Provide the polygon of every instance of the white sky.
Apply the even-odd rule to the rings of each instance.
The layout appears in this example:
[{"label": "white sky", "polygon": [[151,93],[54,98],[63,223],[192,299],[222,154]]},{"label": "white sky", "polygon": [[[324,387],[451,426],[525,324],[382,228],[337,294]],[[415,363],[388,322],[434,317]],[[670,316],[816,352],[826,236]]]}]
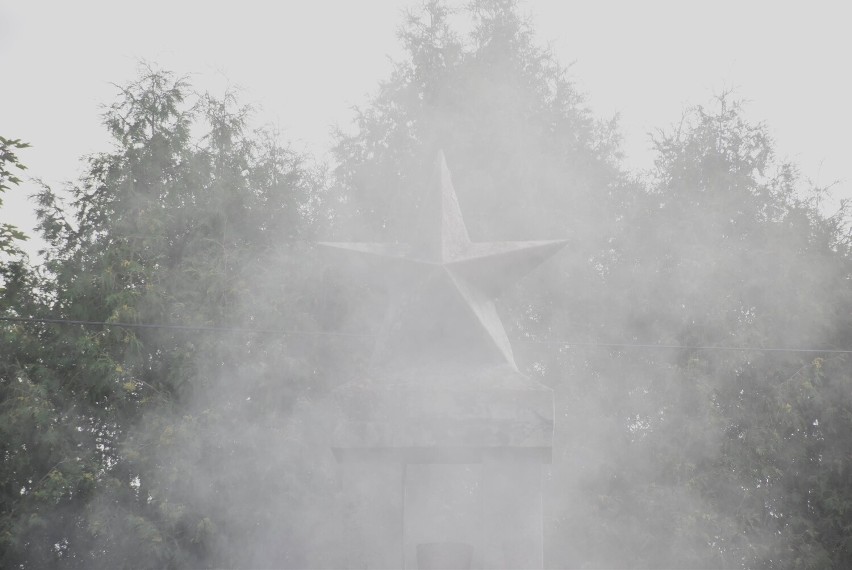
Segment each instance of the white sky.
[{"label": "white sky", "polygon": [[[140,58],[181,74],[191,74],[195,87],[221,93],[228,84],[244,89],[244,100],[261,106],[260,120],[276,124],[295,146],[323,155],[333,125],[347,123],[353,105],[362,104],[391,69],[390,60],[401,53],[395,33],[408,0],[328,0],[215,2],[146,0],[133,3],[114,0],[36,1],[0,0],[0,135],[27,140],[34,146],[20,153],[31,174],[55,185],[77,177],[81,155],[106,149],[107,139],[100,121],[101,105],[115,100],[117,84],[134,78]],[[852,156],[852,36],[843,2],[808,3],[707,1],[703,2],[533,0],[524,5],[541,42],[549,44],[563,63],[574,63],[569,72],[600,117],[620,114],[628,165],[637,169],[651,166],[647,132],[676,123],[686,105],[708,102],[714,93],[732,87],[749,102],[749,117],[767,122],[780,154],[797,162],[804,174],[822,185],[841,178],[835,195],[852,197],[849,160]],[[0,218],[28,230],[32,227],[31,207],[22,196],[35,188],[29,184],[7,194]]]}]

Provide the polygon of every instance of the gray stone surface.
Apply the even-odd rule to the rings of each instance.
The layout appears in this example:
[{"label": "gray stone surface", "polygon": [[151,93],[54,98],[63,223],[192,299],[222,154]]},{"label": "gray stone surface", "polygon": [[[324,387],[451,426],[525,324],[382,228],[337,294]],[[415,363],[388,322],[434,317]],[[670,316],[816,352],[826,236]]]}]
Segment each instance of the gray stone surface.
[{"label": "gray stone surface", "polygon": [[[335,433],[334,449],[353,449],[351,453],[337,452],[340,459],[357,460],[422,461],[410,447],[442,448],[442,452],[431,454],[437,462],[478,462],[490,455],[512,455],[506,448],[520,448],[529,451],[516,453],[518,459],[548,462],[553,432],[553,397],[550,389],[529,379],[507,364],[480,369],[435,371],[416,369],[395,373],[388,371],[370,378],[344,385],[336,393],[343,419]],[[372,454],[371,449],[383,450]],[[424,452],[419,457],[429,457]]]}]

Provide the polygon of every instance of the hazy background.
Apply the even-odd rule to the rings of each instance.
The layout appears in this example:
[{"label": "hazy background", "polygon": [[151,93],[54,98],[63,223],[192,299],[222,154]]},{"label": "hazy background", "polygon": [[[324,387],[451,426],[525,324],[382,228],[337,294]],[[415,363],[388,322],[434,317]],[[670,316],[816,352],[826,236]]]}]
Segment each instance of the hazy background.
[{"label": "hazy background", "polygon": [[[0,135],[31,142],[19,159],[59,192],[67,179],[78,202],[63,207],[48,188],[41,193],[43,232],[53,242],[41,269],[16,258],[0,266],[0,313],[17,317],[190,325],[199,330],[5,325],[0,343],[0,457],[0,502],[17,506],[0,509],[0,562],[22,560],[30,567],[133,567],[136,560],[163,560],[163,566],[337,567],[374,531],[349,509],[329,442],[338,422],[337,387],[372,375],[368,358],[388,300],[383,274],[371,282],[353,268],[318,254],[311,243],[327,239],[407,241],[420,230],[413,217],[431,180],[421,156],[436,141],[444,146],[471,237],[484,240],[568,238],[572,244],[503,294],[498,305],[521,370],[555,391],[554,463],[544,474],[546,564],[573,567],[819,568],[852,566],[852,420],[850,247],[847,218],[820,216],[805,182],[783,164],[787,157],[818,185],[831,184],[849,155],[846,65],[849,43],[840,7],[795,9],[755,3],[521,4],[531,26],[520,25],[508,0],[489,0],[446,23],[439,5],[421,11],[401,42],[395,35],[408,2],[254,3],[230,10],[199,2],[9,4],[0,8],[0,58],[3,82]],[[2,215],[29,231],[27,194],[39,187],[30,181],[7,195]],[[230,87],[243,88],[234,100],[262,108],[245,126],[239,108],[218,104]],[[620,113],[626,160],[620,163],[607,118]],[[158,69],[172,70],[210,98],[168,89],[172,76]],[[670,127],[694,104],[708,104],[708,112],[693,111],[676,135]],[[101,123],[102,104],[112,102],[113,139]],[[647,169],[656,157],[657,170],[641,182],[621,171]],[[364,105],[365,118],[355,129],[347,125],[354,105]],[[168,93],[162,117],[146,96]],[[778,145],[769,144],[754,121],[765,120]],[[667,127],[654,154],[647,133]],[[536,46],[549,41],[556,57],[544,58]],[[435,52],[452,60],[445,70],[433,65]],[[852,194],[846,181],[835,188],[835,199]],[[271,124],[281,136],[250,129]],[[472,42],[455,44],[453,29]],[[336,124],[352,134],[331,137]],[[79,157],[102,152],[87,166]]]},{"label": "hazy background", "polygon": [[[0,109],[0,134],[27,140],[33,147],[20,153],[31,174],[53,185],[77,177],[81,155],[106,148],[107,134],[100,124],[101,105],[114,99],[117,87],[135,77],[140,58],[190,77],[195,87],[221,94],[227,86],[243,88],[243,100],[260,106],[259,120],[278,126],[284,140],[323,158],[334,125],[347,126],[354,105],[363,104],[402,52],[395,35],[405,8],[417,4],[399,0],[342,1],[334,0],[229,3],[155,0],[143,3],[83,0],[72,2],[0,2],[0,58],[5,82]],[[852,150],[848,129],[852,124],[852,81],[847,69],[852,46],[843,3],[707,2],[564,2],[547,0],[523,5],[540,40],[549,42],[561,62],[574,63],[569,72],[600,118],[619,114],[627,166],[636,169],[651,167],[647,132],[678,122],[683,107],[707,101],[713,94],[731,88],[750,103],[747,112],[752,119],[767,122],[781,156],[790,158],[816,183],[824,186],[839,178]],[[0,218],[31,233],[33,218],[26,197],[35,187],[28,183],[6,196]],[[852,196],[850,181],[842,180],[834,189],[835,198]],[[826,203],[826,211],[833,210],[836,199]]]}]

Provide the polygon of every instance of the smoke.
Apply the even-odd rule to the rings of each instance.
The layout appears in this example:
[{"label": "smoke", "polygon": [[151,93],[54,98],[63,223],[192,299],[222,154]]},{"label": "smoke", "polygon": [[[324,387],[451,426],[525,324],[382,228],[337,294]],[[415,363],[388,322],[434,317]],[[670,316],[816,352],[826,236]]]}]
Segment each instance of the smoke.
[{"label": "smoke", "polygon": [[[435,1],[410,16],[399,34],[408,54],[358,114],[353,131],[338,133],[329,169],[280,147],[269,131],[253,132],[224,100],[199,152],[176,162],[165,181],[186,184],[178,198],[158,186],[130,206],[143,219],[151,200],[164,210],[161,223],[133,230],[162,231],[170,248],[185,238],[187,248],[174,258],[157,258],[156,268],[169,266],[160,298],[142,297],[140,315],[197,318],[211,330],[143,333],[147,361],[131,363],[145,380],[170,374],[168,382],[126,388],[144,412],[130,426],[115,427],[121,460],[85,507],[86,534],[88,560],[103,567],[168,566],[339,568],[418,563],[418,544],[471,544],[473,567],[536,564],[516,554],[535,550],[536,532],[544,536],[543,562],[546,567],[778,567],[795,550],[824,562],[823,542],[806,538],[827,518],[830,502],[806,498],[815,491],[800,485],[832,465],[845,474],[849,401],[848,355],[802,351],[850,347],[849,260],[842,218],[826,219],[793,167],[776,159],[765,126],[747,123],[731,95],[687,111],[683,123],[656,136],[656,168],[643,177],[622,168],[617,122],[597,120],[559,62],[539,46],[513,3],[494,0],[458,9],[470,29],[458,30],[451,12]],[[540,469],[484,455],[433,464],[426,460],[347,464],[332,452],[362,409],[380,405],[361,393],[387,379],[370,355],[389,326],[385,315],[399,293],[393,272],[356,256],[342,258],[315,245],[318,241],[379,242],[401,247],[422,241],[438,150],[443,150],[469,236],[475,242],[568,239],[567,247],[501,292],[496,305],[523,381],[497,367],[440,377],[446,383],[469,381],[505,390],[497,404],[453,395],[444,406],[430,383],[437,365],[393,378],[393,390],[429,384],[395,411],[404,423],[426,408],[432,415],[407,431],[370,435],[395,450],[422,447],[417,426],[430,436],[455,429],[457,417],[490,406],[505,412],[506,440],[536,437],[510,431],[535,423],[511,406],[529,395],[511,382],[553,391],[553,462]],[[168,155],[158,138],[132,175],[160,170]],[[213,197],[193,190],[196,180],[180,174],[194,160],[203,165],[197,174]],[[482,538],[502,524],[513,528],[515,541]],[[473,343],[450,347],[462,355],[476,351]],[[483,497],[502,497],[499,509]]]}]

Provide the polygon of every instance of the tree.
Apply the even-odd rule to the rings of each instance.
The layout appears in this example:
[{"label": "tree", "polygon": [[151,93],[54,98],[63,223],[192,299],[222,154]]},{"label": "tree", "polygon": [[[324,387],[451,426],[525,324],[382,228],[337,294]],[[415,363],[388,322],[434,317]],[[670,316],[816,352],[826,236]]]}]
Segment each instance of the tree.
[{"label": "tree", "polygon": [[[44,326],[28,327],[12,320],[3,322],[0,332],[0,454],[3,458],[0,467],[0,564],[11,567],[18,561],[32,539],[43,539],[47,526],[68,522],[62,509],[50,509],[54,505],[75,503],[78,497],[63,496],[66,480],[74,478],[79,497],[90,488],[91,465],[83,452],[73,458],[76,444],[86,438],[66,423],[69,414],[50,394],[57,383],[45,361],[50,359],[41,351],[47,335]],[[0,315],[7,319],[24,319],[38,316],[47,301],[41,275],[30,266],[28,258],[16,242],[27,238],[22,232],[10,224],[0,226]],[[0,194],[21,182],[15,171],[25,169],[15,152],[30,146],[20,140],[0,138]],[[37,565],[47,563],[39,551],[30,558]],[[52,548],[59,552],[65,545],[60,541]]]},{"label": "tree", "polygon": [[[248,131],[249,108],[237,106],[235,97],[194,96],[184,79],[146,66],[138,80],[122,88],[119,101],[105,110],[104,121],[116,145],[111,151],[89,157],[85,177],[69,188],[70,204],[46,186],[38,196],[40,230],[48,243],[43,280],[26,273],[27,281],[6,290],[5,314],[108,323],[104,326],[16,325],[3,327],[17,358],[4,360],[4,454],[3,565],[25,567],[136,567],[141,559],[154,566],[234,565],[245,550],[224,545],[248,543],[258,521],[271,515],[251,512],[275,488],[294,481],[269,473],[255,486],[245,483],[245,465],[257,464],[271,438],[293,437],[280,455],[282,461],[305,446],[292,427],[297,401],[322,386],[322,348],[315,339],[296,346],[285,335],[258,335],[231,329],[315,329],[316,295],[312,280],[317,278],[304,253],[314,214],[309,203],[322,181],[300,156],[281,145],[272,131]],[[243,495],[244,509],[235,512],[224,493]],[[306,489],[312,484],[306,475],[296,482]],[[296,472],[311,468],[309,456]],[[290,546],[287,556],[297,556],[300,549]],[[287,506],[305,498],[297,493]],[[132,326],[151,322],[165,327]]]},{"label": "tree", "polygon": [[[16,151],[27,148],[31,145],[18,139],[8,139],[0,136],[0,207],[2,207],[2,195],[12,187],[19,184],[20,180],[15,173],[16,169],[21,171],[27,168],[19,161]],[[17,251],[14,246],[15,241],[27,239],[25,235],[13,225],[5,223],[0,226],[0,253],[13,253]]]},{"label": "tree", "polygon": [[[658,567],[783,568],[841,567],[848,564],[849,546],[843,531],[850,523],[845,507],[852,498],[842,480],[848,472],[848,412],[852,407],[847,355],[790,351],[766,352],[760,348],[849,348],[849,240],[843,233],[842,215],[825,218],[812,200],[802,196],[797,174],[791,165],[777,162],[764,126],[747,123],[739,105],[723,95],[712,110],[698,107],[690,111],[676,130],[656,137],[658,157],[651,186],[625,213],[626,222],[614,245],[616,263],[608,267],[606,294],[612,305],[605,324],[631,342],[697,347],[670,351],[623,350],[605,353],[604,383],[597,402],[582,394],[591,413],[582,413],[587,441],[605,445],[608,453],[595,457],[579,482],[573,516],[564,516],[554,536],[579,535],[586,549],[567,546],[568,565],[590,560],[604,566]],[[755,350],[717,350],[698,347],[751,347]]]}]

